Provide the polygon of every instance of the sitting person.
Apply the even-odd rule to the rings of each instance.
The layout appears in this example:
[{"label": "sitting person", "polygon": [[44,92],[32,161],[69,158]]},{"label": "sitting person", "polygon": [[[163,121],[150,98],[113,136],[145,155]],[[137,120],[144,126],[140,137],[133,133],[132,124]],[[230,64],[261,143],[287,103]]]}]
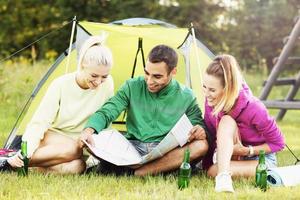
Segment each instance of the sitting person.
[{"label": "sitting person", "polygon": [[[146,75],[128,80],[111,99],[104,104],[95,114],[90,117],[82,133],[81,139],[91,144],[95,143],[94,142],[91,134],[100,134],[103,129],[109,126],[109,124],[119,116],[122,111],[127,110],[127,118],[126,120],[127,132],[124,136],[134,145],[141,155],[148,154],[168,133],[184,113],[189,119],[194,126],[190,133],[189,142],[183,148],[179,147],[172,150],[160,158],[135,169],[134,174],[140,176],[170,171],[179,167],[182,162],[185,148],[189,148],[191,153],[191,161],[194,161],[202,156],[204,156],[208,149],[207,134],[202,116],[195,97],[190,89],[180,84],[173,78],[176,74],[178,57],[175,50],[165,45],[158,45],[150,51],[144,71]],[[83,145],[82,141],[78,141]]]},{"label": "sitting person", "polygon": [[206,100],[205,103],[205,122],[209,131],[212,135],[214,141],[210,149],[203,162],[204,167],[208,169],[208,175],[214,177],[216,182],[215,189],[218,192],[234,192],[231,176],[253,177],[255,174],[255,170],[258,163],[258,157],[260,149],[266,151],[266,165],[269,167],[275,167],[277,163],[276,158],[276,153],[284,148],[284,138],[275,121],[269,114],[263,103],[253,96],[242,76],[236,59],[230,55],[219,55],[209,65],[204,76],[203,87]]},{"label": "sitting person", "polygon": [[28,155],[30,159],[30,167],[38,167],[42,171],[47,171],[59,173],[82,173],[85,169],[85,163],[82,159],[82,149],[78,147],[77,139],[85,125],[89,116],[95,112],[100,107],[113,95],[113,81],[110,75],[112,64],[112,54],[109,48],[103,45],[103,38],[99,36],[92,36],[84,42],[80,51],[78,63],[78,71],[64,75],[55,79],[50,85],[47,91],[33,117],[27,127],[22,139],[28,143]]},{"label": "sitting person", "polygon": [[0,171],[9,171],[15,168],[23,167],[24,165],[23,161],[21,157],[22,157],[20,153],[16,153],[15,155],[8,157],[0,157]]}]

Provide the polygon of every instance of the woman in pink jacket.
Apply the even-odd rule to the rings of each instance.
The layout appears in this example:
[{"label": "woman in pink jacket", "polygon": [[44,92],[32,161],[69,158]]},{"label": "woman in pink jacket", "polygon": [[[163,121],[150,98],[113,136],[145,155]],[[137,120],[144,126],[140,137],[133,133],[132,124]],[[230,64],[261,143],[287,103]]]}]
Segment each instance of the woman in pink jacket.
[{"label": "woman in pink jacket", "polygon": [[216,182],[215,189],[218,192],[234,192],[231,176],[236,176],[250,177],[255,175],[255,169],[258,163],[258,158],[259,150],[264,150],[266,153],[266,165],[269,167],[275,167],[277,163],[275,154],[284,148],[284,138],[274,119],[270,117],[266,108],[257,98],[253,96],[249,88],[243,79],[236,59],[230,55],[219,55],[209,65],[204,76],[203,83],[204,94],[206,98],[205,105],[205,120],[207,127],[213,138],[213,143],[206,157],[203,162],[204,167],[208,170],[208,175],[214,177]]}]

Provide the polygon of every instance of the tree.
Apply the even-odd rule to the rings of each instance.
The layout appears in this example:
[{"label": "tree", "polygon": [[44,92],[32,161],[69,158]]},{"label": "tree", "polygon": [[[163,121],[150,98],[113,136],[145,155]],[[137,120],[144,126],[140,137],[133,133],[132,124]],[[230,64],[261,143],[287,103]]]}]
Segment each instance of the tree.
[{"label": "tree", "polygon": [[[18,0],[20,1],[2,1],[0,5],[1,27],[0,42],[2,51],[0,56],[3,57],[7,56],[16,51],[28,45],[42,36],[59,27],[62,25],[65,19],[62,20],[60,12],[58,8],[51,6],[51,0],[47,4],[41,1]],[[60,43],[56,42],[56,37],[60,37],[60,41],[64,39],[61,34],[51,34],[48,40],[43,40],[34,47],[38,49],[39,54],[43,56],[43,49],[52,49],[61,46],[61,41]],[[31,48],[21,55],[26,56],[31,55]]]},{"label": "tree", "polygon": [[262,63],[265,62],[269,71],[274,66],[272,61],[274,57],[278,56],[283,46],[282,39],[289,34],[293,27],[293,19],[297,14],[298,9],[300,5],[297,0],[245,0],[243,1],[237,1],[237,8],[229,10],[226,16],[227,22],[229,22],[222,27],[225,42],[229,51],[241,60],[243,67],[250,68],[254,66],[262,66]]},{"label": "tree", "polygon": [[218,30],[217,23],[219,15],[225,11],[221,0],[216,1],[196,0],[178,0],[178,6],[166,6],[162,7],[160,12],[156,14],[161,14],[161,16],[154,16],[157,18],[171,22],[181,27],[189,27],[191,22],[193,23],[196,32],[196,36],[208,46],[213,52],[219,52],[222,48],[220,33]]},{"label": "tree", "polygon": [[[0,1],[0,7],[1,25],[0,40],[1,50],[0,57],[4,57],[18,50],[34,41],[47,33],[59,28],[71,20],[76,15],[78,20],[86,20],[106,23],[111,21],[134,17],[145,17],[168,21],[179,26],[188,27],[192,21],[196,28],[198,36],[207,44],[217,49],[219,43],[218,38],[215,33],[217,33],[215,25],[214,25],[221,8],[218,4],[218,0],[214,3],[204,0],[150,0],[146,1],[134,0],[128,0],[124,1],[120,0],[71,0],[67,1],[63,0],[50,0],[46,1],[30,0],[21,0],[15,1],[11,0],[9,1]],[[61,52],[67,48],[71,27],[69,23],[69,26],[57,32],[51,34],[44,40],[35,45],[38,58],[44,58],[46,51],[52,51]],[[29,48],[23,55],[30,57],[31,52]]]}]

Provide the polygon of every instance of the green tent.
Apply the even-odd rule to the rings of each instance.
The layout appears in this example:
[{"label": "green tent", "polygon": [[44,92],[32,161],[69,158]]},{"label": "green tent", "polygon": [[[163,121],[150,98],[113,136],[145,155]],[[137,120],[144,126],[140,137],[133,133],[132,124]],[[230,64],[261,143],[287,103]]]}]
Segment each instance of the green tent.
[{"label": "green tent", "polygon": [[[117,90],[125,81],[133,76],[143,75],[144,71],[143,68],[144,62],[150,49],[159,44],[165,44],[170,46],[177,50],[179,56],[178,71],[175,78],[182,83],[192,88],[199,101],[200,106],[203,108],[203,97],[201,94],[202,88],[201,75],[208,64],[214,56],[209,49],[202,44],[199,40],[192,36],[190,29],[184,28],[178,28],[173,25],[157,20],[141,18],[134,18],[130,19],[118,21],[107,24],[91,22],[77,22],[76,31],[76,42],[73,43],[68,66],[67,65],[68,49],[60,55],[37,85],[16,122],[8,138],[4,147],[9,148],[17,135],[22,135],[25,129],[40,101],[52,80],[61,75],[76,70],[77,52],[84,40],[90,35],[97,35],[104,31],[108,34],[106,45],[112,49],[114,60],[114,65],[112,71],[112,76],[114,80],[115,90]],[[113,126],[121,130],[125,130],[123,114],[119,116]]]}]

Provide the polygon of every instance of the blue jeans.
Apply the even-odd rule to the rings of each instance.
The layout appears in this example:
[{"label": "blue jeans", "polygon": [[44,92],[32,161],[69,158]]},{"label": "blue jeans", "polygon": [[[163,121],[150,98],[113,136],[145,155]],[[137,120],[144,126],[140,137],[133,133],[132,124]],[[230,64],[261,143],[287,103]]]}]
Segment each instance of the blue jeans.
[{"label": "blue jeans", "polygon": [[[267,166],[267,168],[270,168],[277,167],[277,162],[276,153],[268,153],[270,154],[266,154],[265,157],[265,162]],[[257,154],[256,156],[250,157],[245,156],[241,159],[244,160],[259,160],[259,156]]]},{"label": "blue jeans", "polygon": [[[276,153],[270,153],[265,155],[265,163],[267,166],[267,168],[277,167],[277,162]],[[241,157],[241,160],[259,160],[259,156],[257,155],[251,157],[245,156]],[[213,163],[216,164],[216,151],[213,156]]]},{"label": "blue jeans", "polygon": [[153,150],[159,143],[160,142],[150,142],[148,143],[142,142],[138,140],[129,140],[131,143],[136,149],[140,154],[142,156],[146,155],[147,154]]}]

